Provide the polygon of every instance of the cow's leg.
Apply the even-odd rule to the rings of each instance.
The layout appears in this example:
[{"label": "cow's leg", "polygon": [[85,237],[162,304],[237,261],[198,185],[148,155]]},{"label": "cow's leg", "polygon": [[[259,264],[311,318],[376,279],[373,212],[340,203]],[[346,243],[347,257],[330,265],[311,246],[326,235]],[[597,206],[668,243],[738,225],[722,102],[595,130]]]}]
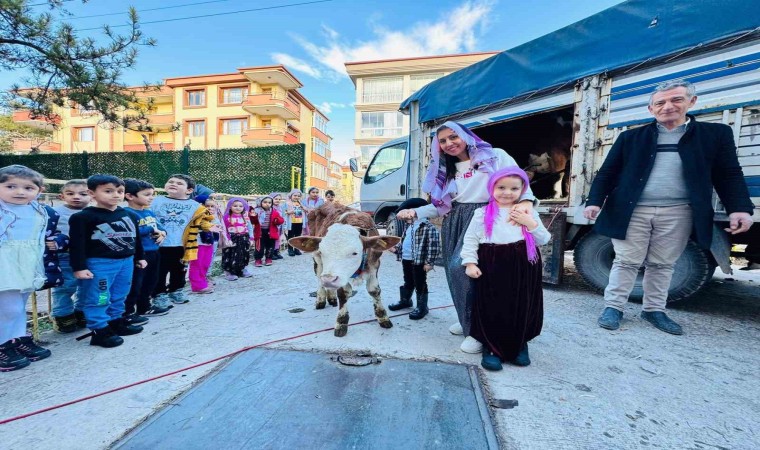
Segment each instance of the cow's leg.
[{"label": "cow's leg", "polygon": [[338,305],[337,294],[337,290],[333,289],[326,289],[326,298],[328,303],[332,306],[336,306]]},{"label": "cow's leg", "polygon": [[342,337],[346,335],[348,330],[349,315],[347,309],[347,301],[348,299],[344,288],[340,288],[337,290],[337,294],[339,305],[339,310],[335,327],[334,334],[337,337]]},{"label": "cow's leg", "polygon": [[554,193],[553,198],[556,199],[562,198],[563,194],[563,186],[564,172],[560,172],[560,176],[558,180],[554,185]]},{"label": "cow's leg", "polygon": [[370,270],[367,276],[367,290],[373,300],[374,310],[375,314],[380,326],[383,328],[391,328],[393,325],[387,315],[387,312],[381,300],[381,291],[377,274],[378,268],[370,269]]},{"label": "cow's leg", "polygon": [[319,281],[323,269],[322,264],[321,257],[315,254],[313,255],[314,267],[314,271],[318,281],[317,297],[315,305],[315,309],[324,309],[326,306],[327,290],[323,287]]}]

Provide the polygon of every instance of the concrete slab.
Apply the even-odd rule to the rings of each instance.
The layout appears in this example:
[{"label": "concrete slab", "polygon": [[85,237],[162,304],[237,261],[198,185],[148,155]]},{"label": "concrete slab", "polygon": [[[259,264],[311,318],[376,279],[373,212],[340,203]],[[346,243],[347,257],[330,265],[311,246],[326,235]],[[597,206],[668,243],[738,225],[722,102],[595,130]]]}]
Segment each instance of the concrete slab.
[{"label": "concrete slab", "polygon": [[461,449],[466,448],[497,449],[497,443],[487,408],[479,394],[480,384],[475,371],[464,365],[397,360],[390,359],[363,367],[345,366],[327,354],[274,350],[252,350],[241,354],[135,429],[115,445],[115,449],[198,448],[293,448],[338,449],[370,448],[377,449]]}]

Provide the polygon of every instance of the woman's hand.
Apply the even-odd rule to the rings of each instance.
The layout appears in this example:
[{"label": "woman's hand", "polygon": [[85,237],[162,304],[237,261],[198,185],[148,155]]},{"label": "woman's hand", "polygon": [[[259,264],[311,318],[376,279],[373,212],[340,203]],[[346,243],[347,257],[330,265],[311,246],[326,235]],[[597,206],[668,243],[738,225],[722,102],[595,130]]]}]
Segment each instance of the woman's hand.
[{"label": "woman's hand", "polygon": [[402,220],[412,220],[416,218],[417,216],[416,211],[413,209],[406,209],[399,211],[396,215],[397,219]]},{"label": "woman's hand", "polygon": [[479,278],[482,274],[481,270],[479,269],[477,265],[473,263],[470,263],[466,265],[466,275],[470,277],[471,278],[475,279]]},{"label": "woman's hand", "polygon": [[[525,200],[520,202],[512,207],[512,211],[519,211],[523,212],[532,216],[533,208],[533,201]],[[512,225],[518,225],[518,223],[512,219],[511,214],[508,223]]]},{"label": "woman's hand", "polygon": [[514,222],[517,224],[525,226],[530,230],[535,229],[538,225],[537,221],[533,217],[532,213],[526,213],[515,208],[511,210],[509,214],[510,222]]},{"label": "woman's hand", "polygon": [[425,264],[423,267],[423,270],[426,272],[428,272],[432,270],[433,269],[433,265],[429,264]]}]

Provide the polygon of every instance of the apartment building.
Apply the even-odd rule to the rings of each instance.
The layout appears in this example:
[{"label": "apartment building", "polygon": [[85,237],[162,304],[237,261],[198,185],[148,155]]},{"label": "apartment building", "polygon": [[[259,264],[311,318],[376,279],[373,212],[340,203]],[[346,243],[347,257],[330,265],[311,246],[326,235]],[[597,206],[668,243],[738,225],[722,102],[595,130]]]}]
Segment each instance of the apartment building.
[{"label": "apartment building", "polygon": [[[137,94],[141,101],[151,105],[148,116],[151,132],[138,132],[116,128],[102,123],[98,114],[88,110],[86,105],[74,105],[56,110],[60,120],[53,134],[54,151],[71,152],[146,151],[146,141],[153,150],[177,150],[187,146],[193,149],[216,149],[267,146],[304,143],[306,151],[306,185],[325,189],[329,183],[330,137],[327,131],[328,118],[297,90],[304,86],[285,66],[271,66],[241,68],[231,73],[166,78],[159,90]],[[37,126],[50,126],[42,121],[31,121],[26,111],[16,111],[13,119]],[[25,145],[20,141],[17,146]]]},{"label": "apartment building", "polygon": [[366,168],[380,145],[389,140],[408,133],[409,127],[409,118],[398,111],[399,104],[406,98],[427,84],[450,73],[490,57],[499,52],[476,53],[422,57],[345,63],[346,69],[355,87],[356,92],[355,109],[355,154],[360,157],[361,165]]}]

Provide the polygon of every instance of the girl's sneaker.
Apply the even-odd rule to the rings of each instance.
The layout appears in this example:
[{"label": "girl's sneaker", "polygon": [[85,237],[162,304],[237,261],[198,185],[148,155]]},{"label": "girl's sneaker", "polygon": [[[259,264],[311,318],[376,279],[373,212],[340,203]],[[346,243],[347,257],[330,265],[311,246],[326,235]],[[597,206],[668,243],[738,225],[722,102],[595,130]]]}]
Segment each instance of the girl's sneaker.
[{"label": "girl's sneaker", "polygon": [[227,272],[225,272],[225,280],[230,281],[234,281],[238,279],[238,276],[235,275]]},{"label": "girl's sneaker", "polygon": [[262,261],[260,259],[256,259],[254,263],[254,266],[258,268],[263,266]]},{"label": "girl's sneaker", "polygon": [[24,336],[12,340],[16,347],[17,352],[25,357],[32,362],[41,360],[51,356],[51,351],[37,345],[31,336]]},{"label": "girl's sneaker", "polygon": [[136,314],[131,314],[124,316],[124,318],[125,322],[131,325],[141,325],[146,323],[150,320],[149,319],[140,315]]},{"label": "girl's sneaker", "polygon": [[271,258],[267,258],[265,261],[265,266],[271,266],[272,264],[273,263]]},{"label": "girl's sneaker", "polygon": [[141,315],[146,317],[155,316],[160,316],[165,315],[169,313],[169,308],[163,308],[155,306],[151,306],[148,310],[141,314]]},{"label": "girl's sneaker", "polygon": [[184,304],[189,303],[189,301],[186,296],[183,290],[179,290],[174,292],[169,293],[169,297],[171,301],[172,302],[176,304]]},{"label": "girl's sneaker", "polygon": [[211,286],[195,291],[191,291],[195,294],[210,294],[214,292],[214,290]]},{"label": "girl's sneaker", "polygon": [[243,278],[249,278],[253,276],[253,275],[251,272],[249,267],[245,267],[243,270],[242,275]]},{"label": "girl's sneaker", "polygon": [[16,370],[23,368],[29,365],[30,363],[29,359],[19,353],[11,339],[0,346],[0,372],[4,372]]},{"label": "girl's sneaker", "polygon": [[172,307],[169,295],[166,293],[161,293],[152,300],[153,307],[161,309],[168,309]]}]

